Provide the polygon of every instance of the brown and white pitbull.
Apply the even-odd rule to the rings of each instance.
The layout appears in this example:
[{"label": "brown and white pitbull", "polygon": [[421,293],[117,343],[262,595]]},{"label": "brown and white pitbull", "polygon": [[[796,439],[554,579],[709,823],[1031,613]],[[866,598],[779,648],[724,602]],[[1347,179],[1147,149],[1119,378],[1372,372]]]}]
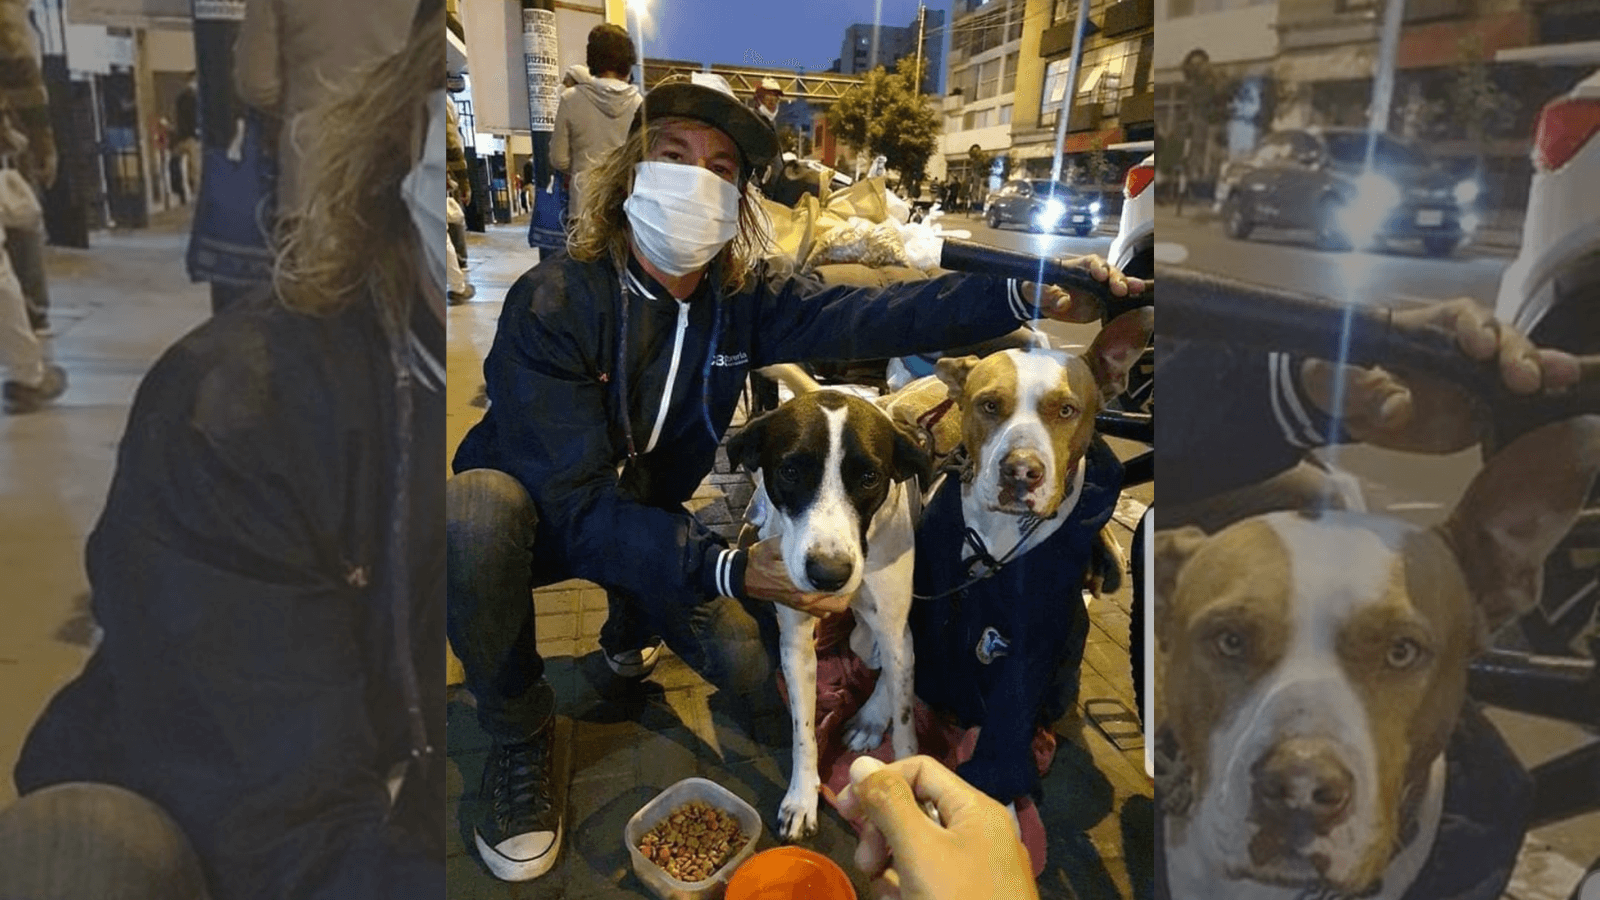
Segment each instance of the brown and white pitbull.
[{"label": "brown and white pitbull", "polygon": [[[937,374],[960,409],[962,444],[967,448],[971,467],[962,488],[962,508],[966,525],[974,529],[996,560],[1044,542],[1063,521],[1083,483],[1082,461],[1094,434],[1095,417],[1108,401],[1126,389],[1128,374],[1154,329],[1154,310],[1143,308],[1122,315],[1102,329],[1083,356],[1048,349],[1007,350],[984,357],[945,358],[937,363]],[[1033,518],[1044,520],[1027,537],[1027,547],[1016,549]]]},{"label": "brown and white pitbull", "polygon": [[1192,527],[1156,534],[1156,628],[1159,651],[1158,720],[1168,743],[1156,780],[1164,811],[1167,872],[1173,900],[1287,900],[1306,896],[1400,899],[1419,874],[1437,835],[1445,788],[1445,750],[1465,698],[1468,662],[1496,628],[1537,602],[1543,560],[1570,528],[1600,468],[1600,417],[1591,416],[1547,426],[1518,440],[1485,465],[1444,524],[1431,530],[1360,512],[1275,512],[1243,519],[1209,536]]}]

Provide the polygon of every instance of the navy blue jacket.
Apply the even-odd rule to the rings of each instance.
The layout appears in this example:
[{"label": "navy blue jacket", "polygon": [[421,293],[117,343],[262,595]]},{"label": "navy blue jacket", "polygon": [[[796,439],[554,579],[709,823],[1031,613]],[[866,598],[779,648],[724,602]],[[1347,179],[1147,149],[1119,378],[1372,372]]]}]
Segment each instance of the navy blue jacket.
[{"label": "navy blue jacket", "polygon": [[[763,268],[739,295],[723,296],[714,269],[682,305],[634,262],[627,268],[628,292],[611,262],[583,263],[558,252],[522,276],[508,293],[484,369],[490,408],[462,442],[453,461],[454,472],[486,467],[511,474],[527,489],[538,511],[539,584],[576,576],[641,597],[669,597],[688,605],[716,595],[742,596],[744,558],[681,507],[712,468],[719,440],[728,427],[749,369],[781,362],[883,358],[956,346],[1003,335],[1033,316],[1012,281],[977,275],[955,275],[879,288],[832,287],[805,278],[767,279]],[[663,415],[661,401],[670,383],[672,392]],[[626,352],[620,352],[626,316]]]},{"label": "navy blue jacket", "polygon": [[1032,791],[1038,780],[1031,742],[1045,706],[1054,698],[1054,675],[1067,663],[1075,668],[1084,652],[1088,615],[1080,594],[1094,539],[1113,514],[1122,482],[1122,465],[1101,439],[1090,443],[1081,495],[1062,526],[1044,542],[1009,562],[996,574],[952,595],[939,597],[969,580],[962,560],[972,552],[963,544],[964,526],[959,479],[948,477],[932,498],[917,531],[914,601],[910,618],[916,661],[916,694],[932,707],[953,713],[963,727],[982,726],[973,757],[956,770],[961,777],[1004,804]]}]

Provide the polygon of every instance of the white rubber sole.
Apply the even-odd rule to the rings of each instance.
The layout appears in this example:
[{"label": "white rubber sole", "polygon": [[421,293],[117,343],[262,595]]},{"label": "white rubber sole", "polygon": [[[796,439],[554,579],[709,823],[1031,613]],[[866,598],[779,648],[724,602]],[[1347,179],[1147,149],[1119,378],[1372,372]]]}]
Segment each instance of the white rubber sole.
[{"label": "white rubber sole", "polygon": [[516,837],[501,843],[500,849],[490,846],[474,828],[474,839],[481,859],[492,875],[501,881],[512,882],[531,881],[547,873],[555,864],[561,848],[564,826],[564,821],[558,828],[553,842],[543,852],[524,857],[518,848],[507,846],[516,842]]},{"label": "white rubber sole", "polygon": [[649,676],[657,666],[664,643],[658,642],[649,648],[643,651],[639,662],[620,662],[609,654],[605,655],[607,664],[616,675],[625,678],[644,678]]}]

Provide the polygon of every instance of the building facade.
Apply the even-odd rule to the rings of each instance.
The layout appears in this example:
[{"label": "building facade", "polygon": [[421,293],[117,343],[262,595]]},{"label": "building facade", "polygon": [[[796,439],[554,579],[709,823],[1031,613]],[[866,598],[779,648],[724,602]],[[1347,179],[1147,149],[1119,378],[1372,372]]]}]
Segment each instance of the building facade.
[{"label": "building facade", "polygon": [[[944,127],[941,151],[948,176],[964,184],[969,195],[981,203],[983,193],[997,187],[1009,171],[1019,63],[1025,30],[1025,0],[955,0],[950,24],[947,90],[943,101]],[[976,149],[990,160],[987,169],[981,170],[972,163]]]},{"label": "building facade", "polygon": [[[1062,148],[1065,158],[1063,173],[1070,164],[1076,178],[1108,190],[1117,183],[1126,167],[1148,153],[1148,149],[1121,149],[1130,144],[1142,144],[1155,138],[1153,71],[1156,41],[1152,0],[1090,0],[1077,83]],[[1060,119],[1067,94],[1073,34],[1079,11],[1079,0],[1028,0],[1028,21],[1039,25],[1026,29],[1021,48],[1012,154],[1019,170],[1033,176],[1048,176],[1053,170]]]}]

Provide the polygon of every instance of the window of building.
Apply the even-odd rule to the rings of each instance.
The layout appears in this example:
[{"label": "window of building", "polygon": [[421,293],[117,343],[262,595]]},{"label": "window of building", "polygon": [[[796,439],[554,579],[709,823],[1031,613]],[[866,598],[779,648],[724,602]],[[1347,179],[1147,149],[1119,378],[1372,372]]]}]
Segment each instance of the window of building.
[{"label": "window of building", "polygon": [[1040,123],[1041,127],[1055,123],[1059,109],[1066,94],[1066,81],[1070,58],[1060,58],[1050,62],[1046,69],[1041,94]]},{"label": "window of building", "polygon": [[1135,95],[1149,91],[1153,60],[1154,34],[1147,34],[1141,40],[1132,82]]},{"label": "window of building", "polygon": [[998,111],[998,120],[997,124],[1004,125],[1010,124],[1012,120],[1013,104],[1007,104],[1000,107]]},{"label": "window of building", "polygon": [[979,67],[975,65],[967,67],[962,73],[959,83],[963,88],[963,95],[970,100],[977,100],[977,88]]},{"label": "window of building", "polygon": [[1006,57],[1000,90],[1001,95],[1014,92],[1019,58],[1019,52],[1014,51]]},{"label": "window of building", "polygon": [[985,128],[992,124],[994,111],[993,108],[965,113],[963,124],[963,130],[969,130]]},{"label": "window of building", "polygon": [[978,66],[978,81],[976,98],[980,100],[992,98],[997,92],[1003,60],[995,59],[983,63]]}]

